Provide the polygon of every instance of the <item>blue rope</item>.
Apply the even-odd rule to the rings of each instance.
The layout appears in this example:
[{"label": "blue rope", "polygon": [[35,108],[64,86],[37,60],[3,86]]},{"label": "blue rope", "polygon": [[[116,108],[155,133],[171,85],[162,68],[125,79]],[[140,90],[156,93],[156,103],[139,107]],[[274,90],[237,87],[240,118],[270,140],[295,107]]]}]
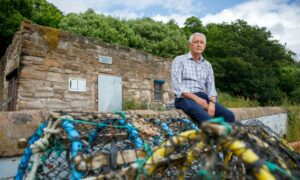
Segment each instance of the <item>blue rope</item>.
[{"label": "blue rope", "polygon": [[167,124],[163,122],[162,124],[161,122],[161,125],[162,129],[166,131],[167,135],[170,137],[174,136],[174,135],[173,131],[169,128]]},{"label": "blue rope", "polygon": [[[63,120],[71,122],[80,123],[91,124],[96,125],[102,128],[111,126],[110,125],[110,124],[114,124],[113,127],[118,128],[122,128],[126,129],[129,134],[129,140],[133,141],[135,145],[136,148],[142,148],[143,144],[143,143],[142,139],[138,136],[138,129],[136,128],[132,125],[130,123],[126,124],[126,120],[122,119],[118,121],[119,125],[115,125],[116,123],[115,123],[116,119],[107,119],[106,123],[102,123],[90,122],[79,120],[69,119],[65,119]],[[91,141],[96,140],[93,138],[96,138],[97,134],[97,129],[96,132],[93,132],[89,134],[91,136],[89,140]]]},{"label": "blue rope", "polygon": [[[126,130],[129,135],[128,139],[134,142],[135,148],[139,149],[143,147],[143,140],[139,136],[139,130],[130,123],[126,123],[126,114],[123,112],[118,112],[123,119],[118,120],[114,119],[108,119],[103,123],[97,123],[97,128],[92,131],[88,133],[89,137],[89,142],[93,142],[97,138],[97,134],[102,130],[112,124],[118,128],[122,128],[126,129]],[[76,157],[83,149],[79,134],[72,123],[77,121],[71,118],[62,118],[62,126],[68,135],[72,143],[72,158]],[[15,179],[22,179],[28,164],[30,157],[32,153],[29,146],[25,151],[20,163],[17,174]],[[168,124],[158,119],[154,122],[162,128],[158,131],[163,131],[170,137],[174,136],[174,132],[169,128]],[[46,123],[40,125],[36,132],[31,138],[29,142],[30,145],[40,138],[43,133],[43,128],[46,128]],[[173,122],[181,122],[185,124],[185,125],[189,125],[192,129],[199,129],[194,123],[187,119],[169,119],[169,121]],[[76,170],[75,165],[73,164],[71,165],[72,171],[72,179],[80,179],[83,177],[83,173]],[[160,144],[161,136],[153,136],[154,141],[153,144],[156,145]],[[223,124],[227,124],[221,119],[213,119],[210,121]]]},{"label": "blue rope", "polygon": [[115,113],[118,114],[124,119],[122,120],[124,120],[128,119],[126,117],[126,113],[123,111],[119,111]]},{"label": "blue rope", "polygon": [[143,147],[143,143],[142,139],[138,136],[138,129],[134,127],[131,123],[126,123],[126,116],[125,112],[116,112],[124,119],[120,119],[118,122],[119,125],[124,126],[124,127],[127,131],[129,135],[129,140],[133,141],[136,148],[141,148]]},{"label": "blue rope", "polygon": [[[162,129],[158,129],[158,131],[160,135],[158,135],[152,136],[153,140],[152,142],[148,142],[149,144],[147,145],[151,145],[155,146],[160,144],[162,140],[163,135],[162,137],[161,133],[162,135],[161,130]],[[157,121],[158,120],[156,120],[152,118],[144,118],[145,121],[149,123],[154,123],[158,125],[159,125]]]},{"label": "blue rope", "polygon": [[106,126],[106,122],[105,122],[103,123],[102,123],[98,125],[97,126],[96,128],[91,131],[93,132],[88,132],[88,142],[91,143],[95,141],[99,132],[103,130]]},{"label": "blue rope", "polygon": [[125,123],[125,128],[127,131],[129,135],[129,140],[133,141],[136,148],[141,148],[143,147],[143,143],[142,139],[138,136],[138,131],[131,123],[127,123],[126,125]]},{"label": "blue rope", "polygon": [[158,119],[154,122],[159,125],[160,125],[162,129],[166,132],[166,134],[170,137],[174,136],[174,134],[172,130],[170,129],[166,123],[160,121],[160,119]]},{"label": "blue rope", "polygon": [[160,142],[161,136],[153,136],[154,142],[153,140],[153,145],[156,146],[160,144]]},{"label": "blue rope", "polygon": [[[82,143],[80,139],[80,135],[79,134],[72,123],[67,119],[62,118],[62,126],[68,135],[72,143],[72,150],[71,155],[72,153],[72,158],[76,157],[78,153],[78,152],[82,151]],[[76,170],[75,164],[73,162],[71,166],[72,170],[72,179],[74,180],[81,179],[83,175],[83,173]]]},{"label": "blue rope", "polygon": [[189,126],[192,128],[190,129],[199,130],[199,128],[196,124],[195,126],[195,123],[194,123],[188,119],[180,119],[184,124]]},{"label": "blue rope", "polygon": [[30,145],[34,144],[43,134],[43,130],[47,125],[47,123],[42,123],[37,129],[35,132],[30,138],[28,142],[28,144],[21,159],[20,163],[18,167],[17,173],[15,177],[16,180],[22,180],[25,173],[25,171],[28,165],[28,163],[32,154],[32,149],[31,151]]},{"label": "blue rope", "polygon": [[136,148],[141,148],[143,147],[143,143],[142,139],[138,136],[138,132],[136,128],[131,128],[133,127],[130,123],[126,124],[126,113],[122,111],[120,111],[116,113],[118,114],[124,119],[119,120],[118,124],[119,123],[121,125],[125,125],[126,130],[127,130],[130,135],[129,136],[130,139],[133,140]]}]

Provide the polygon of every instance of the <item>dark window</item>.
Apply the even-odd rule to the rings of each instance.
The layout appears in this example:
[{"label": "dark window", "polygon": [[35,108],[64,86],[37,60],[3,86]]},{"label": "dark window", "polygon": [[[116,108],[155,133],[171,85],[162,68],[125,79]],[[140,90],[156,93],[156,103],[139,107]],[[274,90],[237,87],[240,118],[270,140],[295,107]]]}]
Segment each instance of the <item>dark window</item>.
[{"label": "dark window", "polygon": [[163,80],[154,80],[154,100],[157,101],[162,101],[163,99],[163,84],[166,82]]},{"label": "dark window", "polygon": [[15,111],[16,109],[17,93],[17,88],[18,78],[17,74],[18,70],[16,70],[11,73],[11,74],[6,77],[6,79],[8,82],[8,109],[6,110],[11,111]]}]

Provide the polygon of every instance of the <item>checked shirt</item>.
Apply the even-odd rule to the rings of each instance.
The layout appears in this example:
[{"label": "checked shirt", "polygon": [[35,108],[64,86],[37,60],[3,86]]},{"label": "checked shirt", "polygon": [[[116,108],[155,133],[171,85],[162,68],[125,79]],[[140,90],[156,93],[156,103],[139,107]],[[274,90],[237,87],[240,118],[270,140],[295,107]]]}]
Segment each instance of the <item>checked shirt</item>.
[{"label": "checked shirt", "polygon": [[191,92],[189,93],[204,92],[207,94],[209,98],[213,96],[218,96],[215,88],[214,73],[211,64],[202,57],[200,61],[195,61],[192,56],[190,52],[184,55],[178,56],[173,60],[171,72],[172,84],[173,91],[178,99],[182,93]]}]

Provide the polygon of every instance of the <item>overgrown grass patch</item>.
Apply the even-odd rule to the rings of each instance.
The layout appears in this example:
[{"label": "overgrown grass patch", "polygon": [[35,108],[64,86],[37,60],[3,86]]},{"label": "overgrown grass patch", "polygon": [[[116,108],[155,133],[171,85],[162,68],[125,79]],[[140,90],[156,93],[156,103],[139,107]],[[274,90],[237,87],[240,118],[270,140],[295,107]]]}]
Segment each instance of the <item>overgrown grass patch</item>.
[{"label": "overgrown grass patch", "polygon": [[300,106],[298,105],[284,105],[283,107],[287,110],[288,118],[288,132],[286,138],[287,141],[290,142],[299,141],[300,139]]},{"label": "overgrown grass patch", "polygon": [[150,103],[146,102],[140,102],[133,100],[128,99],[124,99],[123,102],[123,110],[150,110],[159,111],[163,111],[167,110],[165,105],[161,102],[154,102]]},{"label": "overgrown grass patch", "polygon": [[258,102],[259,101],[247,99],[242,97],[234,97],[227,93],[218,92],[218,101],[223,105],[226,107],[231,108],[249,107],[256,107],[260,106]]}]

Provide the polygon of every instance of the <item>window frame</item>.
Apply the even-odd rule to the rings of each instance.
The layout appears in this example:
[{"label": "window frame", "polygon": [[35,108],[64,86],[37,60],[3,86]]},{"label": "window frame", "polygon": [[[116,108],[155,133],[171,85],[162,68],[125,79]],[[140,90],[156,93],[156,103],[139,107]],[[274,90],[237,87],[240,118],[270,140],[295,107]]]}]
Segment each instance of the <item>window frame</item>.
[{"label": "window frame", "polygon": [[[164,90],[163,86],[165,82],[164,80],[154,80],[154,100],[155,102],[159,102],[163,101],[163,96]],[[159,99],[157,98],[158,96],[159,98]]]},{"label": "window frame", "polygon": [[[86,86],[87,88],[86,83],[86,79],[80,78],[69,78],[68,85],[68,90],[71,92],[86,92]],[[77,86],[76,90],[75,88],[72,88],[72,85],[71,85],[73,81],[75,83],[76,80]],[[78,84],[80,80],[83,84],[83,85],[82,87],[84,88],[82,88],[78,87]]]}]

